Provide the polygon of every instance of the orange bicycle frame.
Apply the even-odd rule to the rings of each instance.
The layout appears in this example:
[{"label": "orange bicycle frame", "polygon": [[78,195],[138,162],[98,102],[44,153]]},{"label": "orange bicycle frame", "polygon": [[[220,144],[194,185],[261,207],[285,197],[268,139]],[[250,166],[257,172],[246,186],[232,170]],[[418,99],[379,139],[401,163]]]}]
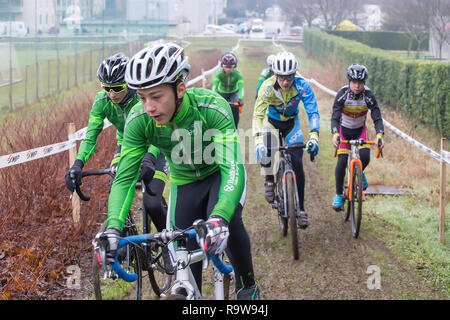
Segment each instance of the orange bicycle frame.
[{"label": "orange bicycle frame", "polygon": [[[353,195],[351,191],[352,189],[353,179],[354,171],[353,173],[355,163],[359,163],[361,170],[363,168],[361,160],[359,158],[355,158],[351,160],[351,161],[348,169],[350,177],[349,178],[349,183],[347,191],[347,198],[350,202],[351,201]],[[372,145],[377,145],[377,141],[365,141],[365,144]],[[381,149],[378,148],[378,150],[376,158],[379,158],[381,153]],[[339,143],[348,144],[348,140],[343,140]],[[336,148],[335,151],[334,157],[336,157],[338,148]],[[364,191],[362,194],[363,200],[364,198]]]}]

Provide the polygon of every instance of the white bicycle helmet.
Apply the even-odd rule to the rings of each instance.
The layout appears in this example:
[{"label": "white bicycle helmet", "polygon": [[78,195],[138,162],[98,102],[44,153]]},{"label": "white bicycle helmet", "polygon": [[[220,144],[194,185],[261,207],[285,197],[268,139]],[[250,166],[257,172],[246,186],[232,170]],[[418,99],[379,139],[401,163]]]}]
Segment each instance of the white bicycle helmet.
[{"label": "white bicycle helmet", "polygon": [[272,67],[272,65],[275,59],[275,55],[272,54],[268,56],[266,60],[267,65],[271,67]]},{"label": "white bicycle helmet", "polygon": [[295,57],[292,53],[288,52],[279,52],[275,57],[272,67],[273,72],[278,75],[288,75],[295,74],[297,70],[298,64],[298,63]]},{"label": "white bicycle helmet", "polygon": [[175,43],[166,43],[164,44],[159,44],[149,47],[143,49],[137,53],[132,57],[127,65],[125,76],[125,80],[130,88],[135,89],[144,89],[149,88],[166,83],[174,83],[178,80],[184,80],[187,76],[190,70],[190,66],[188,62],[188,57],[184,55],[184,49]]}]

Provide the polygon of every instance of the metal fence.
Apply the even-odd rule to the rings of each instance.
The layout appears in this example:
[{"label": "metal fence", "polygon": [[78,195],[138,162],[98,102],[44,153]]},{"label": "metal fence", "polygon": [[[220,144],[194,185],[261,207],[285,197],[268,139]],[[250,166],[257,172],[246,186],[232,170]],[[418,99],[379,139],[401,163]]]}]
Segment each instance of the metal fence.
[{"label": "metal fence", "polygon": [[143,47],[147,41],[154,39],[156,35],[142,35],[132,40],[115,37],[106,38],[102,37],[55,38],[33,39],[22,38],[0,39],[0,50],[4,60],[0,65],[0,109],[14,110],[16,108],[25,107],[33,103],[40,101],[44,98],[96,79],[96,72],[101,61],[112,54],[119,52],[131,56]]}]

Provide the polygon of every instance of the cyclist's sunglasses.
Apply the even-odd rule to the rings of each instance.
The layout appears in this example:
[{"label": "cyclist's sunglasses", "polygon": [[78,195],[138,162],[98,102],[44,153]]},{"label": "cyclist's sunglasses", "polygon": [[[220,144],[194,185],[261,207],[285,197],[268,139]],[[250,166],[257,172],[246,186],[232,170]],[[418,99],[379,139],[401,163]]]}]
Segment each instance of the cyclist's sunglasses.
[{"label": "cyclist's sunglasses", "polygon": [[293,75],[282,76],[284,75],[277,75],[277,79],[279,79],[281,81],[285,81],[290,82],[294,80],[295,74],[291,74]]},{"label": "cyclist's sunglasses", "polygon": [[125,82],[124,84],[116,85],[112,85],[102,84],[102,88],[108,93],[112,90],[113,92],[117,94],[123,91],[127,88],[127,84]]}]

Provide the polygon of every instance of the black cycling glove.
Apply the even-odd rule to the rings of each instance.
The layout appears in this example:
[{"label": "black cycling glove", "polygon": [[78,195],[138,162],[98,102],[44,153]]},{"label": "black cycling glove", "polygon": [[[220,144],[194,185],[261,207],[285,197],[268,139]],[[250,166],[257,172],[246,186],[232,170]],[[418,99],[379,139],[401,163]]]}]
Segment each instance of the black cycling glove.
[{"label": "black cycling glove", "polygon": [[77,159],[76,159],[73,165],[66,174],[65,176],[65,180],[66,186],[71,192],[74,192],[77,184],[78,186],[82,184],[81,180],[82,176],[82,169],[84,165],[84,164],[81,160]]},{"label": "black cycling glove", "polygon": [[138,180],[143,180],[144,183],[147,190],[149,185],[152,180],[156,170],[155,167],[156,160],[153,154],[147,152],[143,159],[142,158],[140,173]]}]

